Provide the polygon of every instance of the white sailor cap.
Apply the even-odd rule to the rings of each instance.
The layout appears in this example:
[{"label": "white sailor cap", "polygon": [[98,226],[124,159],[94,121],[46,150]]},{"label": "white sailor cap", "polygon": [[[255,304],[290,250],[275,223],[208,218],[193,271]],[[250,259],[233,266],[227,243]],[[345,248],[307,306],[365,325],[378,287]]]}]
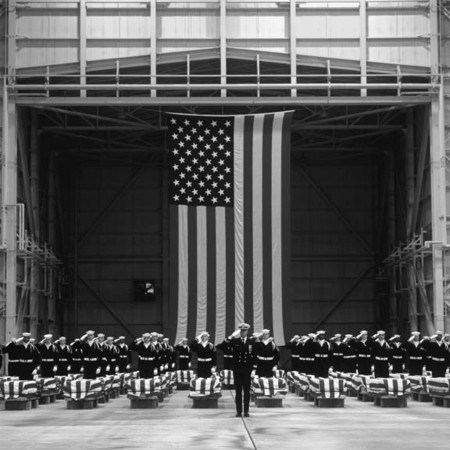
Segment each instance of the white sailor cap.
[{"label": "white sailor cap", "polygon": [[320,330],[316,332],[317,337],[319,335],[323,335],[327,333],[323,330]]},{"label": "white sailor cap", "polygon": [[115,339],[114,338],[113,336],[109,336],[105,339],[110,341]]},{"label": "white sailor cap", "polygon": [[411,336],[414,336],[419,337],[421,333],[417,331],[413,331],[412,333],[411,331]]},{"label": "white sailor cap", "polygon": [[206,331],[204,331],[200,333],[200,337],[207,336],[209,337],[211,335]]},{"label": "white sailor cap", "polygon": [[380,330],[378,331],[377,332],[378,337],[380,335],[384,335],[387,333],[383,330]]},{"label": "white sailor cap", "polygon": [[120,340],[124,340],[125,338],[125,336],[120,336],[116,339]]},{"label": "white sailor cap", "polygon": [[260,332],[264,334],[269,334],[270,332],[270,330],[268,329],[264,329]]},{"label": "white sailor cap", "polygon": [[61,336],[60,335],[59,340],[66,340],[66,337],[65,336]]},{"label": "white sailor cap", "polygon": [[145,333],[143,333],[142,336],[144,338],[150,338],[151,336],[151,334],[147,332]]},{"label": "white sailor cap", "polygon": [[188,341],[188,338],[186,337],[184,337],[180,340],[183,341]]},{"label": "white sailor cap", "polygon": [[443,335],[443,332],[441,331],[435,331],[435,334],[438,335]]},{"label": "white sailor cap", "polygon": [[350,339],[354,337],[353,336],[352,334],[346,334],[345,337],[346,339]]},{"label": "white sailor cap", "polygon": [[170,338],[166,337],[162,340],[165,342],[169,342],[169,339]]},{"label": "white sailor cap", "polygon": [[105,336],[104,333],[98,333],[97,337],[102,338],[106,337]]},{"label": "white sailor cap", "polygon": [[334,335],[334,337],[335,339],[342,338],[342,334],[338,333]]},{"label": "white sailor cap", "polygon": [[250,325],[246,323],[242,323],[238,325],[238,329],[242,330],[246,330],[250,329]]},{"label": "white sailor cap", "polygon": [[44,337],[44,339],[48,339],[46,340],[51,339],[52,339],[53,335],[52,337],[52,334],[45,334]]},{"label": "white sailor cap", "polygon": [[88,330],[87,332],[86,330],[86,335],[94,335],[95,333],[96,332],[92,330]]},{"label": "white sailor cap", "polygon": [[367,335],[368,333],[368,331],[366,330],[361,330],[359,333],[359,335],[363,335],[363,334]]},{"label": "white sailor cap", "polygon": [[27,332],[23,332],[22,334],[22,338],[23,336],[24,338],[27,337],[31,337],[31,333]]},{"label": "white sailor cap", "polygon": [[164,335],[160,333],[156,334],[158,335],[158,338],[164,338]]},{"label": "white sailor cap", "polygon": [[393,341],[397,339],[400,339],[400,335],[396,334],[394,335],[388,340],[392,342]]},{"label": "white sailor cap", "polygon": [[314,333],[309,333],[308,336],[310,339],[314,339],[316,338],[316,334]]},{"label": "white sailor cap", "polygon": [[159,333],[153,332],[149,333],[148,334],[152,337],[158,337],[159,335]]}]

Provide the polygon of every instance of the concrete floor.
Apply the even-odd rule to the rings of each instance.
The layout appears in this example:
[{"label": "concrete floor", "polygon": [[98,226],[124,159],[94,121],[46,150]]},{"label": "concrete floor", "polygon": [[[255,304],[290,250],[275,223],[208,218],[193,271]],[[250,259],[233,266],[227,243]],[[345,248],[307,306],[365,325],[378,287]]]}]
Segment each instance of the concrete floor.
[{"label": "concrete floor", "polygon": [[213,450],[228,449],[289,450],[391,449],[400,450],[448,449],[450,445],[450,410],[410,400],[407,409],[385,409],[376,407],[369,403],[363,403],[348,397],[344,409],[320,409],[289,393],[282,409],[264,409],[250,408],[251,418],[243,419],[234,417],[233,393],[224,390],[217,409],[191,409],[192,404],[186,391],[176,392],[161,404],[158,410],[131,410],[126,395],[91,410],[67,410],[64,399],[29,411],[6,411],[0,402],[0,450],[31,450],[164,449],[198,449]]}]

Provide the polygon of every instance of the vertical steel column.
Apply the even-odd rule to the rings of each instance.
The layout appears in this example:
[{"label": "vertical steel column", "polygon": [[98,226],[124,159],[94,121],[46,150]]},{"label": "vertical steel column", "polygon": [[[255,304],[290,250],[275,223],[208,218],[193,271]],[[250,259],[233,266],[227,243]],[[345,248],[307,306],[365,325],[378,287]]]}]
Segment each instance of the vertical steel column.
[{"label": "vertical steel column", "polygon": [[[296,0],[290,0],[290,66],[291,84],[296,84],[297,80],[297,45],[296,22]],[[291,96],[296,98],[297,94],[297,89],[291,89]]]},{"label": "vertical steel column", "polygon": [[[56,214],[55,176],[55,153],[52,151],[49,162],[48,179],[47,221],[48,239],[48,243],[52,251],[55,252],[56,246],[56,229],[57,225]],[[47,307],[47,318],[49,322],[49,332],[53,334],[56,330],[56,279],[54,270],[49,268]]]},{"label": "vertical steel column", "polygon": [[[220,24],[219,29],[220,37],[219,35],[220,43],[220,84],[224,85],[227,81],[227,60],[226,35],[227,31],[226,14],[226,0],[220,0],[220,9],[219,16]],[[221,89],[221,97],[226,97],[227,93],[226,89]]]},{"label": "vertical steel column", "polygon": [[[430,171],[431,193],[431,206],[432,240],[446,244],[447,240],[446,219],[445,145],[444,100],[444,89],[440,64],[440,4],[439,0],[430,0],[430,51],[431,73],[436,82],[440,83],[438,94],[432,97],[430,122]],[[433,308],[435,328],[444,329],[444,320],[443,255],[442,247],[434,244],[432,253],[433,267]]]},{"label": "vertical steel column", "polygon": [[[394,158],[391,151],[389,153],[389,164],[388,168],[389,172],[388,183],[388,197],[387,201],[388,211],[387,215],[388,223],[388,242],[392,249],[395,245],[396,235],[395,194],[395,171]],[[398,328],[398,306],[396,289],[397,291],[397,269],[395,265],[391,270],[391,273],[389,279],[389,314],[390,326],[389,328],[391,333],[396,333]]]},{"label": "vertical steel column", "polygon": [[[87,56],[87,36],[86,29],[87,15],[87,11],[86,0],[79,0],[79,55],[80,77],[80,84],[86,84],[86,78]],[[86,97],[86,90],[80,90],[80,97]]]},{"label": "vertical steel column", "polygon": [[[157,27],[157,9],[156,0],[151,0],[150,3],[150,64],[151,84],[154,85],[157,83]],[[151,89],[151,97],[156,97],[157,93],[156,89]]]},{"label": "vertical steel column", "polygon": [[[40,198],[39,191],[39,160],[38,137],[37,114],[36,110],[31,109],[30,114],[30,183],[31,189],[32,211],[35,226],[34,233],[34,238],[37,244],[40,245],[40,213],[39,202]],[[31,261],[30,294],[30,306],[29,310],[30,314],[30,331],[34,337],[37,337],[38,329],[38,324],[40,305],[40,266],[38,261],[34,257]]]},{"label": "vertical steel column", "polygon": [[[367,0],[360,0],[359,16],[360,18],[360,66],[361,76],[360,83],[367,83],[367,51],[368,53],[367,44]],[[362,98],[363,97],[367,96],[367,90],[362,88],[360,94]]]},{"label": "vertical steel column", "polygon": [[3,198],[4,216],[5,221],[3,226],[7,248],[6,261],[6,308],[5,341],[9,341],[12,338],[17,337],[17,243],[16,235],[17,233],[17,213],[16,209],[17,199],[17,148],[16,107],[14,99],[9,98],[5,87],[3,95],[4,110],[3,148],[2,169],[3,175],[2,180],[3,184],[2,189]]}]

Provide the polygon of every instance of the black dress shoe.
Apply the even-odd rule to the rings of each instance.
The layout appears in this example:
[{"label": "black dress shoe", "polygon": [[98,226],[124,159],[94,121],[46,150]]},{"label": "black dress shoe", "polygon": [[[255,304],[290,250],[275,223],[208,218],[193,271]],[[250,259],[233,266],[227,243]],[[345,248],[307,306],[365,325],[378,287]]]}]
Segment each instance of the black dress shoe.
[{"label": "black dress shoe", "polygon": [[244,412],[244,417],[250,417],[249,412]]},{"label": "black dress shoe", "polygon": [[241,417],[242,415],[242,413],[238,413],[240,412],[236,413],[236,417]]}]

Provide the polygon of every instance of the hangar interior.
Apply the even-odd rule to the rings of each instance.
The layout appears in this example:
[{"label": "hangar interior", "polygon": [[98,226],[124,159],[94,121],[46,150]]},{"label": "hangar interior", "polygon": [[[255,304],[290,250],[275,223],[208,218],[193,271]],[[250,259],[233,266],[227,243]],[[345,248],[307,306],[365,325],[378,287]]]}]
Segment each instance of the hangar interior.
[{"label": "hangar interior", "polygon": [[[446,69],[448,13],[445,5],[435,1],[248,1],[221,0],[192,2],[148,0],[115,2],[82,0],[38,2],[11,0],[2,12],[4,77],[2,103],[2,227],[0,289],[0,341],[6,341],[27,329],[37,337],[48,331],[74,339],[90,328],[132,338],[147,330],[168,331],[169,263],[166,130],[165,112],[208,114],[248,114],[293,109],[291,165],[291,326],[301,335],[323,326],[331,334],[384,327],[391,332],[405,333],[417,329],[426,334],[439,327],[449,330],[450,276],[447,240]],[[136,295],[136,282],[153,282],[156,295],[145,299]]]}]

